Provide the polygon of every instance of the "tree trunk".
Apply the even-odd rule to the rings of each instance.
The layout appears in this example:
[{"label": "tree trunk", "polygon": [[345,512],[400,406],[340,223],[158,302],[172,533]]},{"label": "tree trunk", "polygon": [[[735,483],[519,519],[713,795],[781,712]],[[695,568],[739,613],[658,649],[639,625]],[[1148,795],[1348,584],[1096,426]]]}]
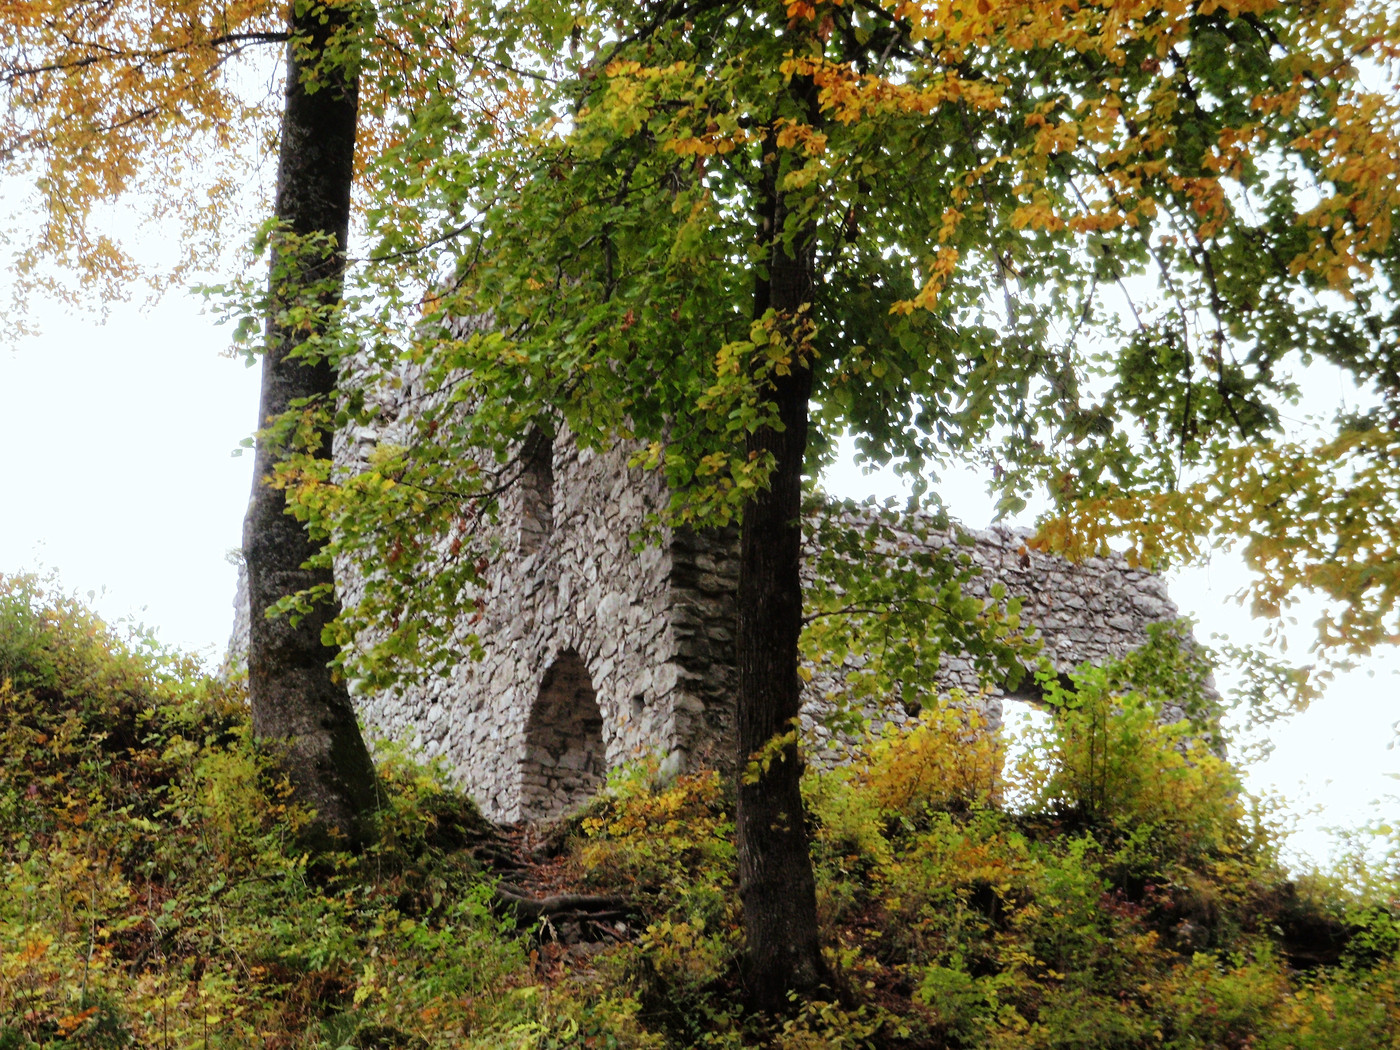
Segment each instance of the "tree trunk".
[{"label": "tree trunk", "polygon": [[[266,619],[264,609],[289,594],[331,581],[331,570],[302,568],[320,547],[287,511],[283,492],[268,483],[287,446],[264,429],[258,440],[253,487],[243,533],[250,608],[248,684],[255,738],[275,743],[298,800],[316,811],[308,843],[319,848],[338,840],[354,846],[364,842],[376,797],[375,775],[344,681],[328,667],[337,652],[322,643],[322,628],[339,612],[337,603],[322,602],[294,626],[288,616]],[[291,27],[294,38],[310,39],[301,49],[289,44],[286,92],[279,153],[276,218],[291,240],[274,238],[259,417],[265,429],[303,399],[333,399],[337,380],[334,364],[323,355],[295,356],[325,319],[308,326],[290,325],[283,313],[313,290],[319,307],[334,307],[342,296],[358,106],[357,78],[337,63],[321,62],[328,40],[349,21],[346,6],[306,10],[295,6]],[[296,251],[296,238],[318,235],[334,238],[335,251],[325,258]],[[328,429],[319,434],[321,456],[331,455],[331,435]],[[318,87],[309,92],[302,80],[308,68],[316,70]]]},{"label": "tree trunk", "polygon": [[[798,671],[798,646],[802,623],[801,555],[801,492],[812,378],[809,359],[804,352],[806,315],[797,311],[811,302],[814,284],[814,229],[803,229],[789,250],[781,242],[785,213],[775,158],[767,167],[762,239],[767,246],[767,273],[756,280],[755,318],[772,309],[779,315],[793,355],[789,375],[773,377],[770,392],[783,428],[763,427],[748,437],[748,451],[775,457],[770,487],[745,503],[742,520],[737,632],[739,789],[736,819],[739,882],[747,944],[747,977],[752,1005],[771,1014],[787,1009],[789,991],[808,997],[831,982],[818,940],[815,888],[800,788],[802,768],[795,736],[802,692]],[[746,782],[745,766],[759,754],[772,759],[752,783]],[[775,754],[770,741],[790,733]]]}]

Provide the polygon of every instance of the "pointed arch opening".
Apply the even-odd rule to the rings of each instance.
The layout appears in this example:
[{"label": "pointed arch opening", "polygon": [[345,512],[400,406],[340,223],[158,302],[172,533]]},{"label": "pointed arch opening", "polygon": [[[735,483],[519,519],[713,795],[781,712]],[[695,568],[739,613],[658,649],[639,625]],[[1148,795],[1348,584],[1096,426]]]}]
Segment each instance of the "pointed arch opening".
[{"label": "pointed arch opening", "polygon": [[606,752],[602,733],[603,720],[586,666],[575,650],[567,650],[559,655],[547,671],[527,722],[522,784],[522,815],[527,819],[550,818],[591,797],[602,786],[606,771]]}]

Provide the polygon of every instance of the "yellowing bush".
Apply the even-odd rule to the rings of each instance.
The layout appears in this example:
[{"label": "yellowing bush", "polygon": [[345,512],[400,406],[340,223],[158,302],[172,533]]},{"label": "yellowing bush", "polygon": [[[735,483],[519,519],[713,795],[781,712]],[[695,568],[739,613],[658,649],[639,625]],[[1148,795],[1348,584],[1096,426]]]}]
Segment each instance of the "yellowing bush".
[{"label": "yellowing bush", "polygon": [[1041,813],[1095,827],[1142,835],[1145,830],[1171,838],[1171,853],[1198,855],[1220,847],[1238,826],[1242,813],[1238,778],[1191,722],[1161,723],[1159,704],[1136,691],[1116,695],[1108,672],[1090,668],[1076,676],[1076,690],[1066,690],[1050,682],[1045,698],[1056,716],[1047,726],[1026,729],[1010,777],[1028,813]]},{"label": "yellowing bush", "polygon": [[881,807],[891,813],[914,819],[929,810],[966,811],[986,808],[998,803],[1000,778],[1005,752],[998,734],[987,732],[985,717],[967,705],[966,698],[957,695],[924,712],[913,729],[890,728],[873,746],[860,774]]}]

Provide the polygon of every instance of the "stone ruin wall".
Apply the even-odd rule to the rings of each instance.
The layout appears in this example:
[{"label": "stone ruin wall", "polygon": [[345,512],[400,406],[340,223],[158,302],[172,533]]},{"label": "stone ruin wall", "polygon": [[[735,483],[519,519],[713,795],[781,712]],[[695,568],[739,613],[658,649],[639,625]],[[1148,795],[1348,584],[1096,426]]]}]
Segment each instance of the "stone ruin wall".
[{"label": "stone ruin wall", "polygon": [[458,664],[449,676],[428,679],[400,695],[383,694],[359,699],[359,713],[374,735],[407,740],[427,757],[440,758],[491,817],[504,820],[547,815],[595,791],[608,769],[657,751],[676,769],[693,765],[692,747],[723,731],[714,678],[704,660],[710,646],[723,641],[727,627],[717,620],[729,603],[720,574],[731,569],[718,564],[705,543],[633,548],[631,538],[660,494],[650,482],[625,468],[625,454],[582,452],[558,441],[552,461],[553,498],[544,516],[537,487],[527,484],[506,493],[500,511],[504,550],[489,570],[480,619],[473,627],[484,647],[483,660]]},{"label": "stone ruin wall", "polygon": [[[456,784],[471,793],[489,817],[506,821],[551,816],[594,793],[608,770],[643,756],[656,757],[668,772],[726,760],[737,676],[732,655],[739,551],[736,530],[666,532],[644,547],[635,543],[649,513],[665,500],[664,481],[655,474],[628,468],[626,448],[602,453],[580,449],[563,433],[524,461],[522,477],[502,495],[496,525],[500,554],[489,568],[475,631],[484,649],[484,659],[459,663],[448,675],[427,677],[401,692],[354,697],[369,738],[401,740],[427,758],[442,760]],[[1038,627],[1047,657],[1058,671],[1121,656],[1144,642],[1147,625],[1177,616],[1162,580],[1115,557],[1077,563],[1025,549],[1025,532],[995,528],[972,533],[974,545],[961,547],[983,571],[963,589],[984,598],[995,581],[1023,600],[1022,623]],[[379,392],[377,425],[337,434],[336,458],[352,470],[364,464],[378,441],[408,441],[413,408],[424,396],[410,372],[396,390]],[[939,677],[941,687],[979,698],[992,725],[1001,722],[1001,694],[984,688],[967,657],[948,653]],[[833,740],[819,719],[834,679],[818,674],[808,686],[803,721],[814,754],[838,759],[847,741]],[[229,664],[236,667],[247,646],[248,603],[240,581]],[[943,547],[956,542],[951,533],[933,533],[921,541],[909,530],[896,530],[896,544]],[[346,601],[355,601],[360,586],[353,565],[340,564],[336,575]],[[909,716],[895,703],[873,714],[880,721],[902,722]],[[463,620],[479,611],[473,596],[463,596]]]},{"label": "stone ruin wall", "polygon": [[[371,738],[405,741],[425,758],[442,760],[456,783],[471,793],[487,815],[500,821],[551,815],[596,791],[607,770],[644,756],[658,756],[667,770],[691,769],[706,759],[728,727],[734,675],[726,650],[732,645],[733,593],[738,580],[735,534],[668,533],[663,542],[638,548],[633,539],[665,495],[662,478],[627,466],[628,452],[579,450],[565,434],[525,463],[521,478],[501,495],[496,528],[500,552],[489,568],[483,593],[463,598],[463,619],[480,609],[480,619],[469,627],[482,640],[484,659],[459,663],[448,676],[427,676],[402,692],[354,696],[357,711]],[[407,440],[408,414],[422,396],[411,373],[396,392],[380,395],[377,425],[337,434],[335,458],[350,469],[366,463],[377,442]],[[241,573],[228,666],[237,669],[247,648],[247,601]],[[347,603],[356,600],[360,585],[353,565],[337,564],[337,582]]]},{"label": "stone ruin wall", "polygon": [[[684,769],[725,757],[736,679],[732,656],[738,545],[734,532],[677,532],[638,550],[632,539],[664,494],[660,478],[626,466],[626,451],[582,452],[562,435],[503,497],[498,522],[503,553],[489,570],[480,621],[473,625],[486,653],[480,662],[462,662],[447,676],[429,678],[400,693],[356,697],[357,709],[371,737],[403,740],[426,757],[442,759],[457,784],[474,796],[488,817],[506,821],[551,816],[594,793],[608,769],[644,756],[657,756],[667,769]],[[962,548],[983,571],[964,590],[984,596],[996,580],[1023,600],[1022,622],[1038,626],[1047,656],[1058,671],[1123,655],[1143,642],[1148,624],[1177,617],[1162,580],[1115,557],[1076,564],[1026,549],[1022,531],[996,528],[973,533],[975,545]],[[829,683],[818,676],[809,687],[803,722],[818,753],[840,754],[819,719]],[[950,653],[939,677],[944,688],[983,694],[976,670],[965,656]],[[363,429],[340,443],[342,462],[366,458],[378,435]],[[246,649],[246,601],[243,596],[231,651]],[[991,723],[1001,720],[1001,696],[995,689],[982,695]],[[901,722],[908,716],[896,704],[878,714],[882,720]],[[957,541],[944,532],[924,541],[937,548]],[[353,574],[341,572],[350,599],[356,590]],[[920,544],[911,532],[896,542]]]},{"label": "stone ruin wall", "polygon": [[[1180,615],[1161,576],[1130,566],[1121,555],[1089,558],[1077,563],[1028,548],[1031,530],[1000,526],[963,532],[972,545],[960,541],[953,531],[924,531],[925,539],[916,534],[912,527],[896,528],[895,543],[910,550],[939,550],[953,547],[968,555],[981,573],[962,583],[962,593],[990,602],[993,584],[1003,584],[1007,598],[1021,597],[1020,623],[1042,642],[1041,654],[1062,675],[1085,663],[1102,664],[1130,653],[1145,642],[1150,624],[1175,621]],[[1028,678],[1013,692],[985,684],[967,654],[945,653],[937,678],[944,695],[956,689],[977,701],[990,729],[1002,726],[1004,700],[1038,702],[1040,690]],[[814,750],[832,760],[849,748],[851,740],[834,740],[820,717],[830,706],[822,695],[840,686],[832,675],[813,678],[802,717],[802,727]],[[903,723],[911,717],[897,703],[866,713],[873,723]],[[1186,716],[1184,707],[1168,704],[1162,713],[1163,721],[1174,722]]]}]

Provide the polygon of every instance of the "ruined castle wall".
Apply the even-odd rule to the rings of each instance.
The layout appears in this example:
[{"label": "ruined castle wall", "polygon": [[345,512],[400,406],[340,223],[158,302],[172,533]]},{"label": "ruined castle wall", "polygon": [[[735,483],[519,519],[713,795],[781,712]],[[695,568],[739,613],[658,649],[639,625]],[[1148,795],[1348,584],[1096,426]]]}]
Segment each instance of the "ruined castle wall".
[{"label": "ruined castle wall", "polygon": [[[463,619],[481,640],[485,656],[396,693],[356,696],[357,710],[372,739],[394,739],[446,764],[453,778],[495,820],[551,816],[593,793],[609,769],[649,754],[675,770],[727,759],[737,681],[733,651],[738,564],[736,531],[643,533],[647,517],[666,498],[658,475],[627,468],[627,450],[581,451],[565,434],[536,445],[520,480],[503,494],[495,526],[499,549],[481,594],[462,596]],[[974,545],[959,547],[982,571],[965,589],[986,598],[997,581],[1023,600],[1022,623],[1037,625],[1047,655],[1058,671],[1123,655],[1144,641],[1147,624],[1177,616],[1161,579],[1112,557],[1075,564],[1027,549],[1022,531],[993,529],[973,533]],[[403,438],[398,410],[412,401],[412,384],[406,384],[385,407],[378,427],[340,435],[336,454],[344,466],[364,462],[377,441]],[[833,738],[820,721],[840,675],[818,675],[808,687],[803,720],[817,756],[839,761],[851,741]],[[1001,719],[1001,695],[985,686],[965,654],[948,654],[940,671],[940,685],[977,698],[994,724]],[[895,546],[945,548],[958,542],[950,532],[918,535],[911,527],[895,530]],[[242,597],[230,652],[246,651],[247,599]],[[347,600],[354,601],[359,588],[353,566],[340,565],[338,575]],[[875,721],[903,722],[909,714],[895,704],[872,712]]]},{"label": "ruined castle wall", "polygon": [[[459,664],[450,676],[423,680],[400,694],[356,697],[358,711],[372,737],[404,740],[428,757],[442,758],[455,780],[495,819],[549,816],[592,794],[610,768],[647,754],[678,770],[728,760],[736,680],[732,649],[737,577],[737,536],[733,530],[654,536],[652,544],[636,544],[646,516],[663,496],[657,477],[626,468],[623,452],[579,452],[563,437],[551,449],[552,505],[540,514],[540,487],[529,478],[504,496],[498,523],[504,549],[490,571],[477,631],[486,653],[481,662]],[[981,570],[963,589],[985,599],[996,582],[1022,601],[1022,621],[1036,627],[1045,655],[1059,672],[1121,656],[1143,643],[1148,624],[1177,617],[1163,580],[1114,556],[1075,563],[1028,549],[1023,530],[996,528],[974,532],[969,547],[949,532],[918,533],[896,528],[894,544],[911,548],[956,549]],[[821,721],[841,683],[839,674],[818,673],[807,689],[802,724],[817,762],[841,761],[853,741],[833,736]],[[966,654],[947,654],[938,674],[944,692],[959,689],[981,707],[992,726],[1001,722],[1003,693],[985,684]],[[897,703],[868,710],[873,724],[902,724],[912,715]]]},{"label": "ruined castle wall", "polygon": [[530,477],[504,494],[500,508],[501,554],[488,570],[479,623],[472,625],[484,648],[483,660],[459,664],[448,677],[429,679],[400,694],[357,698],[359,713],[373,734],[406,740],[429,757],[439,757],[491,817],[504,820],[548,816],[598,789],[607,770],[660,747],[675,763],[685,764],[684,748],[705,705],[691,693],[697,670],[677,652],[683,646],[670,618],[673,557],[662,536],[640,546],[633,544],[657,498],[658,479],[627,470],[623,452],[581,452],[563,437],[551,449],[552,499],[547,499]]},{"label": "ruined castle wall", "polygon": [[[1003,585],[1006,599],[1021,599],[1021,623],[1041,644],[1040,653],[1058,673],[1066,673],[1085,663],[1100,664],[1123,656],[1145,643],[1150,624],[1177,619],[1179,613],[1161,576],[1130,566],[1120,554],[1074,562],[1029,548],[1030,530],[999,526],[966,532],[920,528],[913,517],[892,528],[893,538],[881,542],[884,554],[934,552],[966,557],[976,571],[962,586],[963,593],[990,602],[994,585]],[[945,653],[936,676],[941,696],[958,690],[994,730],[1002,724],[1004,700],[1038,700],[1038,689],[1029,677],[1012,694],[985,680],[966,653]],[[855,740],[835,734],[823,723],[843,689],[841,670],[813,667],[814,675],[807,688],[801,724],[811,753],[818,763],[841,762]],[[877,732],[886,724],[902,725],[918,714],[895,701],[865,708],[864,714],[871,729]],[[1184,716],[1182,708],[1168,704],[1162,716],[1172,722]],[[850,526],[863,529],[868,520],[858,509],[849,516]]]},{"label": "ruined castle wall", "polygon": [[[656,755],[668,768],[689,768],[702,758],[697,752],[722,735],[732,697],[726,674],[735,571],[727,540],[644,530],[647,516],[661,504],[664,481],[654,474],[627,468],[627,450],[581,451],[565,433],[528,456],[523,475],[502,494],[493,530],[497,550],[480,593],[462,595],[460,634],[475,632],[485,653],[480,661],[463,661],[444,676],[427,676],[397,692],[353,696],[370,740],[401,740],[426,758],[442,760],[456,784],[471,793],[488,816],[501,820],[548,816],[595,792],[608,770],[644,755]],[[375,425],[337,434],[336,459],[351,470],[364,465],[378,442],[411,442],[409,407],[424,399],[409,371],[400,387],[375,394],[381,411]],[[229,663],[236,670],[247,647],[248,598],[240,585]],[[362,588],[355,565],[337,564],[337,581],[345,603],[356,601]]]}]

